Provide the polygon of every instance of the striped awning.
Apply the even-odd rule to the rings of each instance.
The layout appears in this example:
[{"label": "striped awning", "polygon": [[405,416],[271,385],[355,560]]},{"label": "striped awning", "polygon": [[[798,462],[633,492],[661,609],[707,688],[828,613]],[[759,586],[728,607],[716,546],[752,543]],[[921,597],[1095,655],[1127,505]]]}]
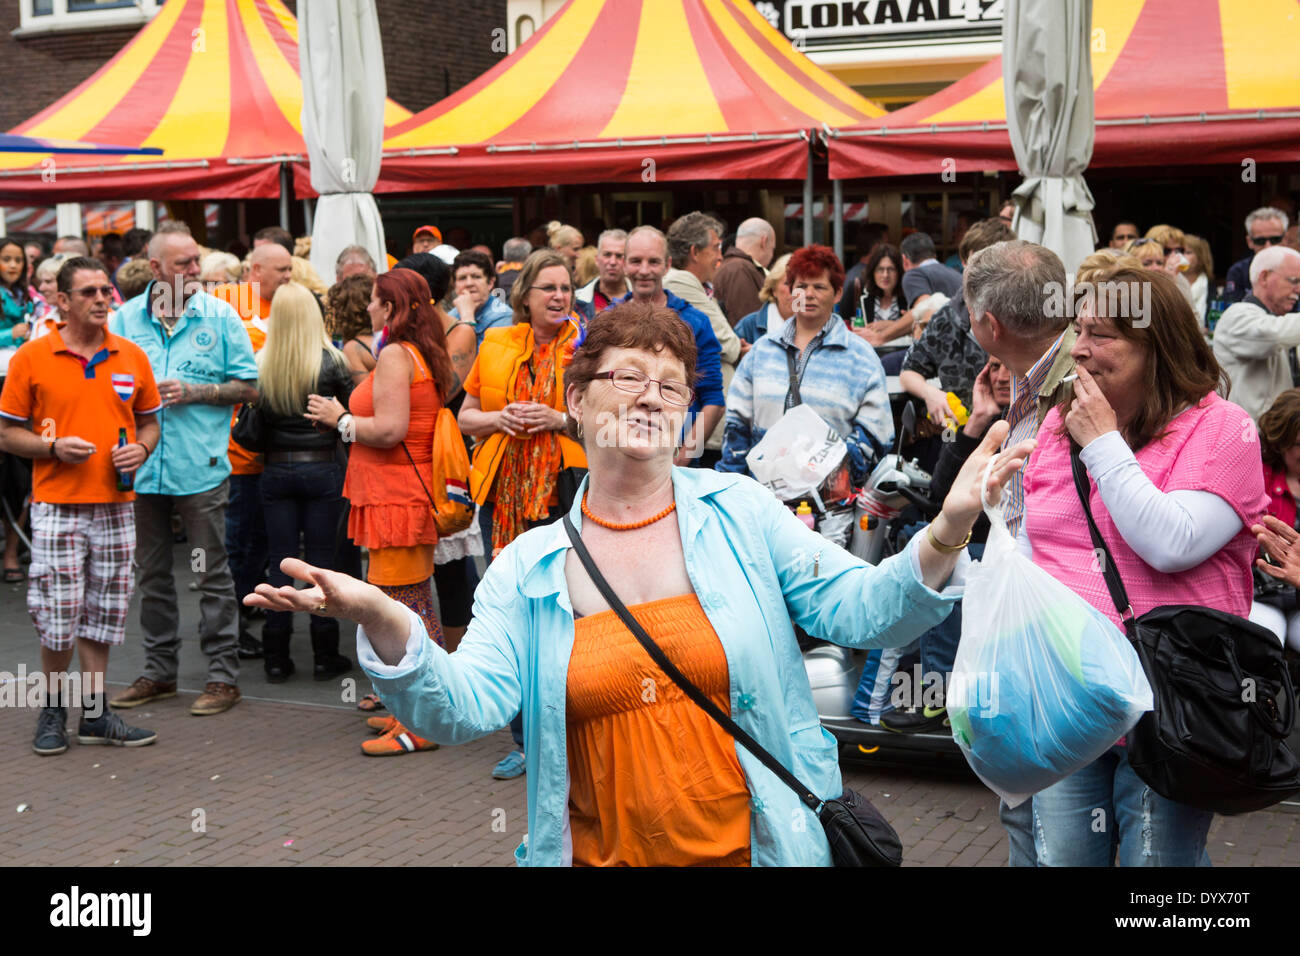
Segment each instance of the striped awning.
[{"label": "striped awning", "polygon": [[[1300,44],[1300,2],[1287,0],[1093,0],[1092,66],[1097,126],[1091,168],[1226,164],[1239,168],[1246,158],[1258,163],[1300,161],[1300,72],[1295,63]],[[829,125],[830,174],[834,179],[1017,169],[1006,127],[1002,61],[999,56],[948,88],[881,119],[851,127]]]},{"label": "striped awning", "polygon": [[884,111],[805,58],[745,0],[571,0],[521,47],[467,87],[389,130],[377,192],[595,182],[648,182],[660,180],[802,178],[806,167],[808,129],[862,123]]},{"label": "striped awning", "polygon": [[[301,128],[302,88],[299,72],[297,22],[280,0],[169,0],[124,48],[90,78],[11,132],[42,138],[82,139],[162,149],[159,159],[55,159],[52,178],[46,157],[0,155],[0,199],[50,202],[118,198],[189,199],[272,198],[279,196],[279,164],[286,160],[301,160],[307,155]],[[386,123],[398,123],[412,114],[389,99],[385,114]]]}]

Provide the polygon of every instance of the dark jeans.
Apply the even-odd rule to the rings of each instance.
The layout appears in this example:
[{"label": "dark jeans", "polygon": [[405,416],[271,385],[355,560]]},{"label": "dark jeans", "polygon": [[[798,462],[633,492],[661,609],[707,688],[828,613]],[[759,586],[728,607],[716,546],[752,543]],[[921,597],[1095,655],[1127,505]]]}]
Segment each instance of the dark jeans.
[{"label": "dark jeans", "polygon": [[[294,583],[279,567],[284,557],[297,557],[305,551],[305,560],[314,566],[338,570],[337,530],[342,504],[341,493],[343,473],[337,462],[268,463],[262,476],[261,487],[268,539],[270,564],[269,583],[277,587]],[[292,628],[292,612],[267,612],[263,635],[291,633]],[[337,636],[339,627],[337,619],[312,615],[310,621],[311,634]]]},{"label": "dark jeans", "polygon": [[236,599],[243,609],[242,599],[265,579],[268,555],[267,533],[261,491],[261,475],[232,475],[230,477],[230,496],[225,518],[226,550],[235,588]]},{"label": "dark jeans", "polygon": [[[924,633],[920,639],[920,650],[922,670],[923,674],[937,673],[944,676],[945,688],[952,671],[961,633],[962,615],[962,601],[953,604],[952,610],[947,618]],[[967,548],[972,560],[981,559],[985,547],[984,542],[972,542]]]}]

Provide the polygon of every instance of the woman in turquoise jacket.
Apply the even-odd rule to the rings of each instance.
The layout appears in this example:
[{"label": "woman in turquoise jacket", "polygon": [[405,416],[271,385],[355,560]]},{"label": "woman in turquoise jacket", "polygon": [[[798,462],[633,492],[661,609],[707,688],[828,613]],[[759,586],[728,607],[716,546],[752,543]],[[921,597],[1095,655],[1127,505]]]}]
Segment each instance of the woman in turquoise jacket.
[{"label": "woman in turquoise jacket", "polygon": [[[761,486],[746,476],[672,466],[677,438],[691,398],[696,349],[690,331],[670,310],[628,303],[597,315],[565,376],[570,430],[587,447],[590,472],[569,515],[613,590],[675,662],[771,753],[823,799],[842,794],[836,743],[820,726],[791,621],[816,636],[853,647],[902,646],[945,617],[962,589],[947,584],[980,508],[978,481],[1007,430],[997,424],[962,470],[929,533],[915,536],[905,552],[873,568],[809,530]],[[711,832],[690,828],[713,813],[716,834],[741,835],[742,846],[717,846],[717,859],[764,865],[830,865],[828,845],[818,819],[782,782],[693,707],[634,641],[593,646],[586,639],[603,618],[607,636],[619,626],[572,550],[561,522],[520,535],[490,566],[476,593],[473,619],[459,648],[451,656],[427,639],[419,618],[366,583],[289,558],[282,570],[310,585],[300,590],[260,585],[247,604],[332,615],[358,621],[358,655],[388,708],[416,734],[451,745],[502,729],[521,706],[525,717],[529,835],[515,857],[527,866],[606,862],[712,862]],[[642,796],[661,782],[674,760],[690,763],[714,746],[741,786],[738,803],[715,776],[683,775],[682,789],[650,807]],[[664,638],[655,609],[687,597],[700,614],[692,631]],[[1027,441],[1002,454],[989,482],[993,496],[1034,447]],[[620,712],[579,724],[594,697],[607,690]],[[642,717],[636,731],[650,747],[632,752],[616,748],[618,735]]]},{"label": "woman in turquoise jacket", "polygon": [[26,254],[22,245],[13,239],[0,239],[0,348],[10,347],[15,348],[27,340],[36,306],[29,289]]}]

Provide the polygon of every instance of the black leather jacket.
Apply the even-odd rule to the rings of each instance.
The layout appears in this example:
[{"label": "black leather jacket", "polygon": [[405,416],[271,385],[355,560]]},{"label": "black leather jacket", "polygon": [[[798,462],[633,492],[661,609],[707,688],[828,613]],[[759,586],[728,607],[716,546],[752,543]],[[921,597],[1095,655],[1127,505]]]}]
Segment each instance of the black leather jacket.
[{"label": "black leather jacket", "polygon": [[[304,417],[306,405],[293,415],[282,415],[273,411],[263,403],[261,409],[268,439],[265,451],[293,451],[334,448],[339,433],[334,429],[322,430]],[[326,351],[322,349],[321,371],[312,392],[327,398],[335,397],[346,407],[353,388],[352,378],[347,366]]]}]

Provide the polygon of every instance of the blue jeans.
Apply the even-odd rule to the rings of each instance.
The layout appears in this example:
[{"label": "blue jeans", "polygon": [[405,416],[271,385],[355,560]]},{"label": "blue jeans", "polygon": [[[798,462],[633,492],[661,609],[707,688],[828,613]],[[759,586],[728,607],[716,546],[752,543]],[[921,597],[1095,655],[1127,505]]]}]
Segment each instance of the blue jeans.
[{"label": "blue jeans", "polygon": [[[270,562],[269,584],[278,587],[294,583],[279,568],[284,557],[297,557],[305,551],[305,561],[315,566],[337,570],[336,546],[339,517],[342,507],[341,491],[343,479],[342,468],[335,462],[268,463],[262,476],[261,487],[268,539]],[[267,612],[264,634],[288,634],[292,628],[292,612]],[[312,615],[310,622],[312,634],[338,634],[338,620]]]},{"label": "blue jeans", "polygon": [[1008,807],[1005,801],[999,800],[999,818],[1008,836],[1009,852],[1008,865],[1012,867],[1035,867],[1039,865],[1035,848],[1033,828],[1033,803],[1031,799],[1023,802],[1014,808]]},{"label": "blue jeans", "polygon": [[[953,604],[951,612],[947,618],[924,633],[920,638],[921,665],[924,674],[936,673],[944,675],[945,687],[952,672],[961,633],[962,617],[962,601]],[[972,542],[967,549],[972,560],[980,560],[985,546],[984,542]]]},{"label": "blue jeans", "polygon": [[1127,759],[1127,748],[1117,744],[1088,766],[1033,796],[1034,840],[1039,866],[1113,866],[1117,858],[1122,867],[1190,866],[1209,865],[1206,842],[1214,814],[1170,801],[1151,790],[1133,771]]},{"label": "blue jeans", "polygon": [[229,480],[230,493],[225,518],[227,556],[235,588],[235,595],[242,611],[242,599],[264,580],[268,557],[268,542],[261,490],[262,475],[232,475]]}]

